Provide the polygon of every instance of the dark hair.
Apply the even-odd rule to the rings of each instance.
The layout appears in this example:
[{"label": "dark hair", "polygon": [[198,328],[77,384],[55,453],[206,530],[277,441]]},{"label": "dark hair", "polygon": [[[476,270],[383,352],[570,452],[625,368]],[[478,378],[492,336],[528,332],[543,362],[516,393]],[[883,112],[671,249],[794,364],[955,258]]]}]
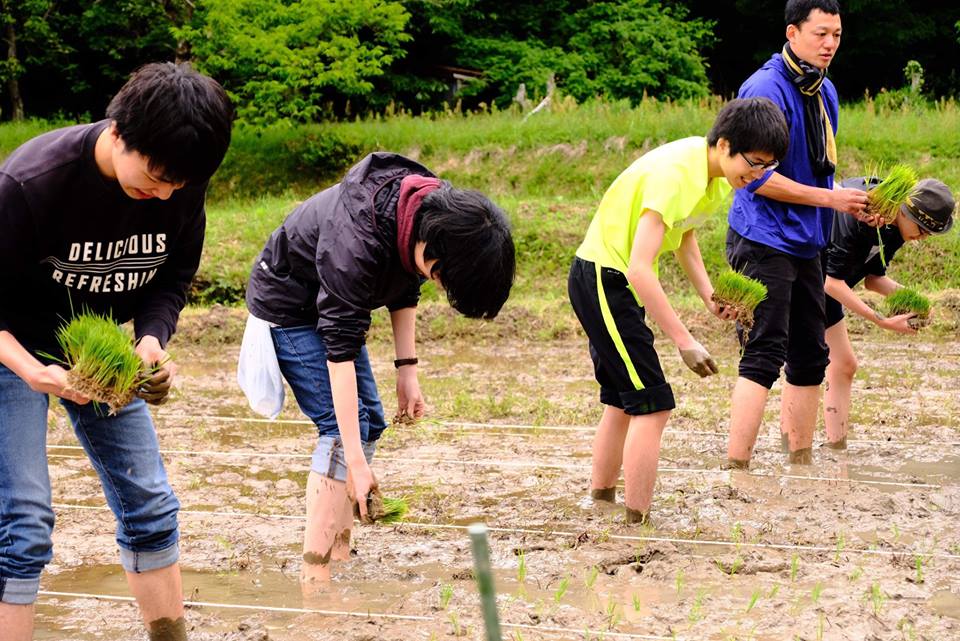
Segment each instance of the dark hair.
[{"label": "dark hair", "polygon": [[503,211],[480,192],[453,188],[446,182],[426,196],[418,210],[414,222],[413,236],[416,240],[425,242],[424,260],[437,259],[430,272],[438,275],[450,304],[457,310],[468,317],[490,319],[496,316],[508,297],[515,276],[515,249],[508,221]]},{"label": "dark hair", "polygon": [[836,0],[788,0],[785,7],[785,22],[786,26],[792,25],[799,26],[808,20],[810,13],[814,10],[818,9],[827,14],[835,15],[839,15],[841,11],[839,2]]},{"label": "dark hair", "polygon": [[707,137],[708,144],[712,147],[716,146],[720,138],[726,139],[730,145],[729,155],[745,152],[766,152],[771,154],[777,159],[782,159],[786,154],[789,142],[789,131],[783,112],[769,99],[764,96],[730,100],[720,111]]},{"label": "dark hair", "polygon": [[148,64],[138,69],[110,102],[105,115],[115,122],[117,132],[126,149],[138,152],[147,158],[150,170],[158,172],[164,181],[174,183],[202,183],[210,178],[222,161],[229,145],[234,111],[230,100],[221,86],[214,80],[193,70],[189,65],[166,62]]}]

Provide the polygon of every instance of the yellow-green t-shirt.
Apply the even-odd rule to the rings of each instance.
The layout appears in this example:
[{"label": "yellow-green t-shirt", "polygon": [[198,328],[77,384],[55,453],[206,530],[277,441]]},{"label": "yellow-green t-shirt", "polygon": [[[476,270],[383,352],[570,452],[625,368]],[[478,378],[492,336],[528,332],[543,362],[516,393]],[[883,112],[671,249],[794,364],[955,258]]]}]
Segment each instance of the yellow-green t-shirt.
[{"label": "yellow-green t-shirt", "polygon": [[689,137],[663,145],[645,154],[619,175],[604,195],[576,255],[586,260],[626,273],[637,226],[644,211],[653,210],[661,214],[666,228],[663,242],[654,262],[654,271],[658,273],[660,255],[679,248],[684,233],[702,224],[709,215],[719,211],[732,188],[725,178],[708,178],[707,140],[703,137]]}]

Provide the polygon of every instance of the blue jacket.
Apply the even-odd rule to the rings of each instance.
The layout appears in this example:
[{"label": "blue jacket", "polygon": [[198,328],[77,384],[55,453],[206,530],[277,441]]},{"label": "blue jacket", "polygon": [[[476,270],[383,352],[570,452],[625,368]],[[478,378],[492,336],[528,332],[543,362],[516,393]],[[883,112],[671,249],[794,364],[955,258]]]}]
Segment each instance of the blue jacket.
[{"label": "blue jacket", "polygon": [[[754,192],[768,180],[772,172],[768,172],[764,177],[737,191],[728,217],[729,225],[740,235],[788,254],[803,258],[813,258],[829,241],[834,209],[785,203],[769,199]],[[829,189],[833,188],[833,175],[818,177],[814,175],[806,142],[804,115],[804,97],[791,81],[780,54],[775,54],[764,65],[744,82],[738,94],[740,98],[760,96],[769,98],[783,110],[790,131],[789,148],[776,171],[782,175],[802,184]],[[838,99],[835,87],[828,78],[824,80],[821,92],[835,135],[838,123]]]}]

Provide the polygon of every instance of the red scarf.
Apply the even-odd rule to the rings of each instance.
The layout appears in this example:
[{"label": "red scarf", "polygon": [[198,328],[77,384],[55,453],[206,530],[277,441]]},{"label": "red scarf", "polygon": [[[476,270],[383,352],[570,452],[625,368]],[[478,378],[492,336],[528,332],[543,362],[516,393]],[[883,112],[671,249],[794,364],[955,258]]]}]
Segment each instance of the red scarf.
[{"label": "red scarf", "polygon": [[440,179],[416,175],[407,175],[401,182],[399,199],[397,207],[397,247],[403,269],[411,273],[417,275],[412,238],[413,225],[415,216],[425,197],[440,186]]}]

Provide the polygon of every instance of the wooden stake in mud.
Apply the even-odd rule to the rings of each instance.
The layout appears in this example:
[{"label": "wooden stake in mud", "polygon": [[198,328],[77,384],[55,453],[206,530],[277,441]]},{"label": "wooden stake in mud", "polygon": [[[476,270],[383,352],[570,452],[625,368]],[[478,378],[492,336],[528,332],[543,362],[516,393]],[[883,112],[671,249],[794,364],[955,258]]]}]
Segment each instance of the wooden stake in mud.
[{"label": "wooden stake in mud", "polygon": [[491,569],[487,536],[487,527],[483,524],[471,524],[468,529],[471,540],[475,571],[475,575],[481,599],[482,610],[486,629],[486,641],[502,641],[501,633],[496,604],[496,593]]}]

